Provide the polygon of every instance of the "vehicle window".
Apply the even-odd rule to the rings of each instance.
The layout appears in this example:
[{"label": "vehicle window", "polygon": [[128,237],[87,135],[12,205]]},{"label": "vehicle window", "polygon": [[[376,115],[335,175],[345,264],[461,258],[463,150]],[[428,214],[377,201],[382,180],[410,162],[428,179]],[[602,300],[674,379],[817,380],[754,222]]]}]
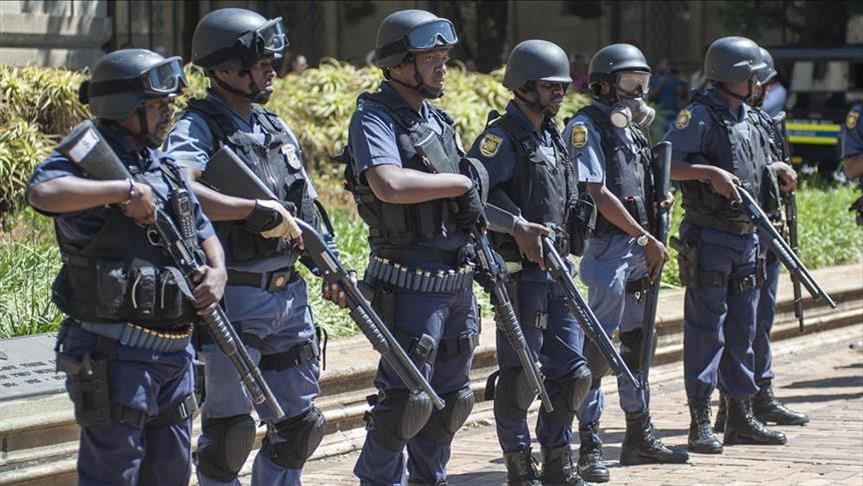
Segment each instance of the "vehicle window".
[{"label": "vehicle window", "polygon": [[827,92],[845,91],[849,89],[849,81],[850,69],[849,62],[840,60],[833,60],[829,61],[799,61],[794,64],[791,79],[791,90],[798,92],[816,91]]}]

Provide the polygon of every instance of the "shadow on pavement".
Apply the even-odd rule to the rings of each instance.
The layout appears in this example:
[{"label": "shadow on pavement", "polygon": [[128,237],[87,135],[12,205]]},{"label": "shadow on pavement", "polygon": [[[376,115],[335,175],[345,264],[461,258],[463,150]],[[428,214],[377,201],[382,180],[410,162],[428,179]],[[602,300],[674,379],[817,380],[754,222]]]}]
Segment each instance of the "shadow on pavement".
[{"label": "shadow on pavement", "polygon": [[812,380],[796,381],[780,388],[796,389],[805,388],[822,388],[845,387],[863,388],[863,376],[839,376],[837,377],[825,378]]},{"label": "shadow on pavement", "polygon": [[788,397],[776,396],[779,400],[785,403],[816,403],[832,401],[854,400],[855,399],[863,398],[863,392],[856,393],[833,394],[829,395],[808,395]]},{"label": "shadow on pavement", "polygon": [[474,472],[459,474],[447,474],[447,484],[454,486],[459,485],[495,484],[503,484],[506,480],[506,475],[505,471],[477,471],[479,472]]}]

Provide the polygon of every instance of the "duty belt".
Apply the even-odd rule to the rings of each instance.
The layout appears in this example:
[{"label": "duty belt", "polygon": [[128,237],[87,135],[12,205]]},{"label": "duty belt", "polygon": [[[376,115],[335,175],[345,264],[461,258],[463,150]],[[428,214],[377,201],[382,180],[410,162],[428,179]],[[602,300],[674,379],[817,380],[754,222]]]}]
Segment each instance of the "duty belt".
[{"label": "duty belt", "polygon": [[723,231],[737,235],[744,235],[753,234],[756,230],[756,224],[746,221],[732,221],[718,217],[689,210],[684,214],[684,221],[700,226]]},{"label": "duty belt", "polygon": [[268,290],[270,292],[276,292],[283,289],[293,278],[296,272],[295,267],[286,267],[281,269],[268,272],[246,272],[229,269],[227,272],[229,285],[234,285],[251,286]]},{"label": "duty belt", "polygon": [[75,321],[81,328],[98,335],[110,338],[126,346],[138,348],[163,353],[169,353],[181,351],[190,343],[193,329],[192,324],[170,330],[160,330],[143,327],[132,323],[106,324],[98,324]]},{"label": "duty belt", "polygon": [[464,264],[456,270],[445,270],[430,271],[390,262],[389,259],[372,255],[365,273],[364,279],[371,284],[381,283],[388,284],[394,287],[419,292],[444,293],[451,293],[458,292],[470,286],[473,280],[475,266],[470,264]]}]

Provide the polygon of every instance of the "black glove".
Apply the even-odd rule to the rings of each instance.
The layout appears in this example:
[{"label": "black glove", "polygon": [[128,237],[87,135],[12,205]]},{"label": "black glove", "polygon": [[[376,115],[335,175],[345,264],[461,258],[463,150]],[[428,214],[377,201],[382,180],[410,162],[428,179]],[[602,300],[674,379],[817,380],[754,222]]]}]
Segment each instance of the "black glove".
[{"label": "black glove", "polygon": [[482,201],[478,190],[475,183],[470,189],[461,195],[455,198],[459,211],[455,214],[458,227],[462,229],[468,230],[472,229],[474,225],[478,225],[481,229],[488,225],[484,213],[484,205]]},{"label": "black glove", "polygon": [[279,225],[282,221],[282,215],[276,210],[256,202],[255,208],[254,208],[245,222],[245,228],[250,231],[258,233],[272,229]]}]

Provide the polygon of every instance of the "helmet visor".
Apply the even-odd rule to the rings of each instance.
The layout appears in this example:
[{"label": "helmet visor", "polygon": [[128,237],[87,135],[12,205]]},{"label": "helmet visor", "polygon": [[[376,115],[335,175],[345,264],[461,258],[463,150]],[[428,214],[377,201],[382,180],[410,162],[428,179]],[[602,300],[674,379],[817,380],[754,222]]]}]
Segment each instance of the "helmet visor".
[{"label": "helmet visor", "polygon": [[438,47],[452,46],[458,43],[458,37],[455,32],[453,25],[449,20],[443,19],[439,19],[417,26],[405,36],[405,44],[409,50],[429,50]]},{"label": "helmet visor", "polygon": [[282,23],[282,18],[278,17],[267,22],[256,31],[259,45],[262,50],[260,54],[264,55],[268,54],[272,55],[281,53],[287,45],[287,38]]},{"label": "helmet visor", "polygon": [[624,72],[618,74],[617,88],[627,93],[635,93],[640,89],[641,95],[647,95],[649,91],[649,82],[650,74],[639,72]]},{"label": "helmet visor", "polygon": [[182,60],[180,56],[175,56],[164,61],[152,67],[142,75],[145,90],[149,93],[160,95],[165,95],[174,94],[180,91],[188,84],[182,66]]}]

